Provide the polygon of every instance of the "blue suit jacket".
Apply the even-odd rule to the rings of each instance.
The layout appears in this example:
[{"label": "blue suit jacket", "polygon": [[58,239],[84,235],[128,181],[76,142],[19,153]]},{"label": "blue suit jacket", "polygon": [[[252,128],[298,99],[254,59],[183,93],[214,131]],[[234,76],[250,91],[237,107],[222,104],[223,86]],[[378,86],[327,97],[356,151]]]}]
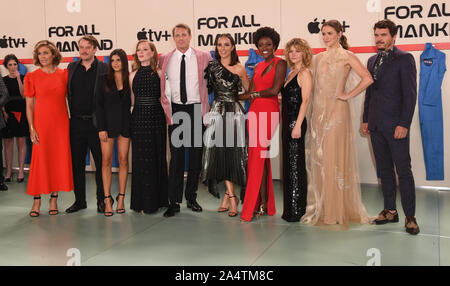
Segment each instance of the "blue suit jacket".
[{"label": "blue suit jacket", "polygon": [[[366,91],[364,105],[363,122],[368,122],[368,126],[369,130],[374,131],[378,129],[385,131],[394,131],[398,125],[409,129],[414,112],[417,98],[417,72],[414,58],[411,54],[400,50],[395,47],[389,55],[385,63],[383,63],[378,72],[377,79]],[[375,55],[368,60],[367,66],[368,70],[372,73],[377,56]]]}]

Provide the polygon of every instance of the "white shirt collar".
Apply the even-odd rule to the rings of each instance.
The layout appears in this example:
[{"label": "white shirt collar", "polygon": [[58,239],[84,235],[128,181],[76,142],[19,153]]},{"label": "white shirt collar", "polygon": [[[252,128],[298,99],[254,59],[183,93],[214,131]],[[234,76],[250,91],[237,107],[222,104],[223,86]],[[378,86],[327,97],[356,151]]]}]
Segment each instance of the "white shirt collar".
[{"label": "white shirt collar", "polygon": [[[187,57],[185,58],[190,58],[190,57],[193,53],[193,51],[191,47],[189,47],[189,48],[184,54]],[[177,49],[176,48],[175,54],[180,60],[181,58],[183,54],[183,53],[182,53]]]}]

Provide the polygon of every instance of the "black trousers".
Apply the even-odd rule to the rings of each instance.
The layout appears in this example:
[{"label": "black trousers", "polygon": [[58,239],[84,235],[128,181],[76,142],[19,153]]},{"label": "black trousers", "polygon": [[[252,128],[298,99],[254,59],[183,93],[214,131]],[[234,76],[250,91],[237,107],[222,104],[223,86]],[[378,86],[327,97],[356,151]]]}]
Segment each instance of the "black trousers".
[{"label": "black trousers", "polygon": [[1,132],[0,135],[0,183],[4,183],[3,166],[3,139],[1,135]]},{"label": "black trousers", "polygon": [[410,147],[410,143],[409,132],[406,138],[402,139],[394,139],[394,131],[370,131],[370,136],[375,157],[377,169],[379,169],[384,199],[384,208],[390,210],[396,210],[396,195],[397,187],[394,169],[394,164],[398,176],[402,207],[406,216],[414,216],[416,203],[415,192],[415,184],[411,168]]},{"label": "black trousers", "polygon": [[[186,200],[196,200],[199,178],[202,168],[203,138],[203,134],[205,127],[202,122],[201,109],[201,104],[191,104],[181,105],[172,103],[172,111],[174,124],[168,127],[171,156],[169,170],[169,178],[168,191],[170,204],[181,203],[183,194],[185,162],[185,152],[188,151],[189,161],[188,175],[186,184],[185,195]],[[177,117],[183,118],[180,122],[175,123]]]},{"label": "black trousers", "polygon": [[70,120],[70,137],[73,173],[75,198],[77,203],[86,204],[86,179],[85,177],[86,157],[88,153],[88,146],[91,151],[93,156],[96,168],[97,201],[101,203],[104,199],[102,176],[102,156],[100,143],[97,129],[95,128],[91,119],[86,120],[73,117]]}]

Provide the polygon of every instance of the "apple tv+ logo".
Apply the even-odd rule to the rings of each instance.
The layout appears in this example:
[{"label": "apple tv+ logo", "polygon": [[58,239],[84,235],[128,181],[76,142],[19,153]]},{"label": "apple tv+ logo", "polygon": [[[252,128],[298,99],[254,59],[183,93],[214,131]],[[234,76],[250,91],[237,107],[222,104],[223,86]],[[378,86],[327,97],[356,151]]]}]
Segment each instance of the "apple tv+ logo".
[{"label": "apple tv+ logo", "polygon": [[24,39],[26,38],[17,38],[17,39],[10,37],[12,36],[6,37],[5,35],[1,38],[0,39],[0,48],[18,48],[20,47],[25,48],[26,44],[28,44],[28,42]]},{"label": "apple tv+ logo", "polygon": [[[142,28],[137,34],[137,39],[140,40],[148,40],[152,42],[156,40],[157,41],[159,42],[163,37],[166,42],[171,36],[171,35],[168,30],[162,31],[154,31],[151,29],[150,28],[147,32],[145,28]],[[147,36],[148,33],[148,38]]]},{"label": "apple tv+ logo", "polygon": [[[309,33],[314,34],[318,34],[320,31],[319,25],[322,24],[322,25],[327,21],[324,19],[323,18],[322,22],[317,21],[318,18],[315,18],[312,22],[308,23],[307,30],[308,28]],[[346,32],[346,28],[350,28],[350,26],[346,24],[346,23],[345,19],[343,22],[342,20],[343,32]]]}]

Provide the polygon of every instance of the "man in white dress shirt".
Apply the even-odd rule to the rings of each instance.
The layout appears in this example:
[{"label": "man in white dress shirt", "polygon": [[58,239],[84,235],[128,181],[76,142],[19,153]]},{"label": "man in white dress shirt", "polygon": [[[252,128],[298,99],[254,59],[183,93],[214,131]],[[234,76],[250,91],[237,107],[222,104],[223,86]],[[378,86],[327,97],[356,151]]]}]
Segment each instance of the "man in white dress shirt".
[{"label": "man in white dress shirt", "polygon": [[201,172],[203,147],[202,139],[204,128],[202,118],[209,110],[208,96],[206,82],[204,78],[204,70],[212,59],[209,53],[190,48],[190,42],[192,37],[190,28],[185,24],[178,24],[173,28],[172,35],[175,43],[176,49],[160,57],[159,65],[162,70],[161,85],[161,102],[165,112],[168,126],[171,155],[169,170],[169,183],[168,190],[170,206],[163,216],[170,217],[180,210],[180,204],[182,200],[184,181],[185,157],[185,150],[188,150],[189,164],[185,195],[187,205],[192,211],[201,212],[202,208],[196,200],[199,177]]}]

